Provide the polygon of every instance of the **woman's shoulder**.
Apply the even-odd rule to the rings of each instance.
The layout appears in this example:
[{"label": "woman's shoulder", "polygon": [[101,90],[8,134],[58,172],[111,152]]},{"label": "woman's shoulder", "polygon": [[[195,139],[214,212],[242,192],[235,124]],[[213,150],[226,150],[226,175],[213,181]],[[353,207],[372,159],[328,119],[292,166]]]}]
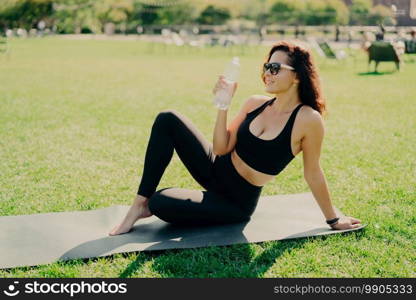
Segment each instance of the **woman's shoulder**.
[{"label": "woman's shoulder", "polygon": [[308,105],[302,105],[298,112],[299,116],[298,118],[301,127],[310,129],[315,128],[320,128],[324,127],[324,122],[323,118],[320,113]]},{"label": "woman's shoulder", "polygon": [[247,100],[245,104],[246,108],[246,112],[249,113],[253,111],[262,105],[266,102],[271,100],[273,97],[262,95],[254,94],[256,95],[251,95]]},{"label": "woman's shoulder", "polygon": [[322,121],[323,119],[321,115],[318,111],[314,109],[310,106],[306,104],[304,104],[300,107],[299,112],[299,114],[302,115],[302,119],[308,122],[313,122]]},{"label": "woman's shoulder", "polygon": [[251,95],[250,100],[251,98],[253,102],[259,103],[263,103],[270,100],[274,98],[275,97],[272,97],[264,95],[254,94],[255,95]]}]

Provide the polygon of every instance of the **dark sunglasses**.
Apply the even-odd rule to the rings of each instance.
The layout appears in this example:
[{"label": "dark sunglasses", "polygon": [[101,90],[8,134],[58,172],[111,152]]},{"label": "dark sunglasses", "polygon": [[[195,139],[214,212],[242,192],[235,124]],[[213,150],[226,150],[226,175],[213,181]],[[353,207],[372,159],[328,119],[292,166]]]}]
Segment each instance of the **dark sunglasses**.
[{"label": "dark sunglasses", "polygon": [[276,75],[282,69],[280,68],[284,68],[290,70],[294,70],[294,68],[288,65],[279,63],[277,62],[273,62],[275,63],[264,63],[263,67],[263,71],[264,73],[268,70],[270,70],[270,72],[272,75]]}]

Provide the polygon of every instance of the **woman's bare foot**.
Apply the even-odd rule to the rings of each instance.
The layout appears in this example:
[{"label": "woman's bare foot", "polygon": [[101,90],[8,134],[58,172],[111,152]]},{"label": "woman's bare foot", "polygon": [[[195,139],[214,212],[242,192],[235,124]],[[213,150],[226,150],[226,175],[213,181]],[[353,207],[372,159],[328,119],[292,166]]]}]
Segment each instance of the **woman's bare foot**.
[{"label": "woman's bare foot", "polygon": [[129,232],[135,223],[138,219],[153,216],[148,207],[148,198],[137,194],[137,196],[124,219],[119,225],[113,228],[109,234],[110,236],[117,235]]}]

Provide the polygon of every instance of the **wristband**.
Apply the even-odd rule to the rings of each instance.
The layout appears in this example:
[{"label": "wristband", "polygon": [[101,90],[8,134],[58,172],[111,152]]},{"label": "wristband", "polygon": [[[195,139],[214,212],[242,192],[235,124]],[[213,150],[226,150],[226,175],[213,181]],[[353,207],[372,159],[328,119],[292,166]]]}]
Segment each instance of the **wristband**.
[{"label": "wristband", "polygon": [[338,221],[328,226],[332,227],[330,228],[334,228],[335,225],[338,224]]},{"label": "wristband", "polygon": [[332,226],[338,223],[339,219],[339,217],[336,217],[336,218],[328,220],[326,220],[326,223],[331,226]]}]

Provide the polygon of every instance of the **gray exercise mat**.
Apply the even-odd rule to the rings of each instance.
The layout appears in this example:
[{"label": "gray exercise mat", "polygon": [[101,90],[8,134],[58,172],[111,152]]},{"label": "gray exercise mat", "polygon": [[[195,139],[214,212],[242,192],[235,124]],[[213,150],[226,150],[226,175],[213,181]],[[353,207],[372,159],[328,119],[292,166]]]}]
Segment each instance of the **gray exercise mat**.
[{"label": "gray exercise mat", "polygon": [[[326,225],[324,217],[316,201],[311,193],[300,193],[300,194],[261,196],[257,207],[249,222],[233,224],[206,226],[182,226],[169,224],[154,216],[139,220],[131,232],[116,236],[108,236],[108,232],[122,220],[130,206],[118,205],[95,210],[85,211],[64,212],[0,217],[0,268],[7,268],[38,265],[63,260],[104,256],[124,252],[156,250],[178,248],[191,248],[288,239],[339,233],[362,229],[365,225],[355,229],[345,230],[333,230]],[[336,208],[338,215],[345,215]]]}]

